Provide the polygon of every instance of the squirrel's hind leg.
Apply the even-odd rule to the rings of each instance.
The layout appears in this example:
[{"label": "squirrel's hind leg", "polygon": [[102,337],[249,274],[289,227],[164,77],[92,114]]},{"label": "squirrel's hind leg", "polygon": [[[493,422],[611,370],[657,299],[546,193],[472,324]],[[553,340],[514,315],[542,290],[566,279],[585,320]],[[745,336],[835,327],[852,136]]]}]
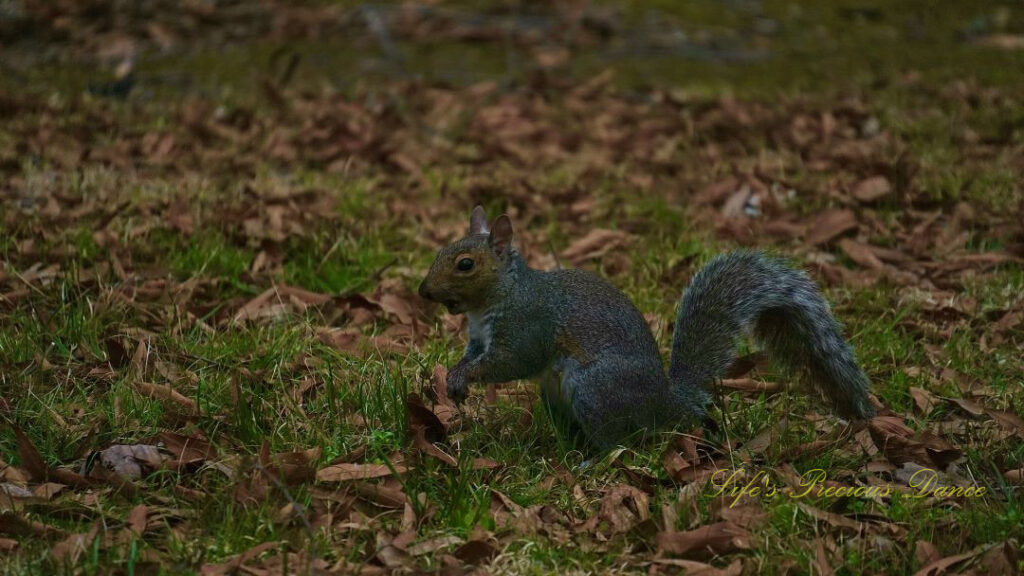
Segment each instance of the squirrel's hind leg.
[{"label": "squirrel's hind leg", "polygon": [[571,415],[591,447],[601,451],[610,449],[620,444],[637,442],[658,429],[674,425],[687,414],[671,409],[674,403],[669,385],[660,364],[638,359],[612,356],[603,358],[588,365],[575,367],[562,373],[562,390],[571,410]]}]

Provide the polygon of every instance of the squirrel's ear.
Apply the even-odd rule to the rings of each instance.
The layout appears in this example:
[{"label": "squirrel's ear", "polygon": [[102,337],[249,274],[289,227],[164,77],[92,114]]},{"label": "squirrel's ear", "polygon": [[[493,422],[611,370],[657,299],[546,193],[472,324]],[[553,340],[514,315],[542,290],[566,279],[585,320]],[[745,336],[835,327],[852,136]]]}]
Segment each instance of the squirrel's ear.
[{"label": "squirrel's ear", "polygon": [[489,242],[496,254],[501,257],[505,257],[509,252],[512,246],[513,238],[513,229],[511,221],[507,215],[501,214],[495,221],[489,237]]},{"label": "squirrel's ear", "polygon": [[486,214],[482,206],[478,205],[473,210],[470,217],[469,235],[486,234],[490,231],[487,223]]}]

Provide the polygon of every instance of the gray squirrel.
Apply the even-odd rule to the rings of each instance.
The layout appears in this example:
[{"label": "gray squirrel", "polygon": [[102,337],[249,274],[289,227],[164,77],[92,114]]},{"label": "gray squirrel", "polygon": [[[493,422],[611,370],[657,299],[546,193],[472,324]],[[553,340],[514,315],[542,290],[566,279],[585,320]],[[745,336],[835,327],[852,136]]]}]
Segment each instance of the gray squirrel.
[{"label": "gray squirrel", "polygon": [[470,383],[494,383],[540,377],[542,402],[589,445],[603,450],[654,430],[702,420],[711,401],[709,387],[728,370],[735,359],[737,339],[747,332],[777,362],[790,371],[805,370],[814,384],[827,396],[837,414],[849,419],[869,419],[875,412],[868,398],[868,382],[829,307],[809,276],[778,259],[755,251],[736,251],[715,257],[696,274],[678,305],[669,372],[666,376],[656,341],[642,314],[624,294],[597,275],[576,268],[545,271],[530,268],[515,247],[511,220],[503,214],[489,227],[482,206],[471,211],[469,235],[441,249],[419,289],[420,297],[443,304],[451,314],[467,314],[470,338],[463,357],[448,373],[447,392],[450,398],[461,403]]}]

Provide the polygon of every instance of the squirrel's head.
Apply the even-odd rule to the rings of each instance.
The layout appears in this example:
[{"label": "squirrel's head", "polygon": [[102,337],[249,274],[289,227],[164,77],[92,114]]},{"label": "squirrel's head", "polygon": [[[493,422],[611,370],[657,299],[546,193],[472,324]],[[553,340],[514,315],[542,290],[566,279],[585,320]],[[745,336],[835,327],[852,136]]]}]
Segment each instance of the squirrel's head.
[{"label": "squirrel's head", "polygon": [[471,212],[469,231],[467,236],[441,249],[418,290],[420,297],[444,304],[450,313],[456,314],[485,308],[489,297],[493,296],[496,285],[515,254],[512,224],[507,215],[501,215],[495,220],[492,226],[488,226],[485,212],[480,205]]}]

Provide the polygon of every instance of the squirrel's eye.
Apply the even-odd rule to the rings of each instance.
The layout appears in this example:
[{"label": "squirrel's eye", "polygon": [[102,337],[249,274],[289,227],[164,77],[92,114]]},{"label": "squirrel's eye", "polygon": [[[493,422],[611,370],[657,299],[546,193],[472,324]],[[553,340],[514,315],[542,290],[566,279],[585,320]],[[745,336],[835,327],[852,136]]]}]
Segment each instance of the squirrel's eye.
[{"label": "squirrel's eye", "polygon": [[463,258],[458,261],[457,266],[458,271],[468,271],[472,269],[474,265],[473,259],[468,258]]}]

